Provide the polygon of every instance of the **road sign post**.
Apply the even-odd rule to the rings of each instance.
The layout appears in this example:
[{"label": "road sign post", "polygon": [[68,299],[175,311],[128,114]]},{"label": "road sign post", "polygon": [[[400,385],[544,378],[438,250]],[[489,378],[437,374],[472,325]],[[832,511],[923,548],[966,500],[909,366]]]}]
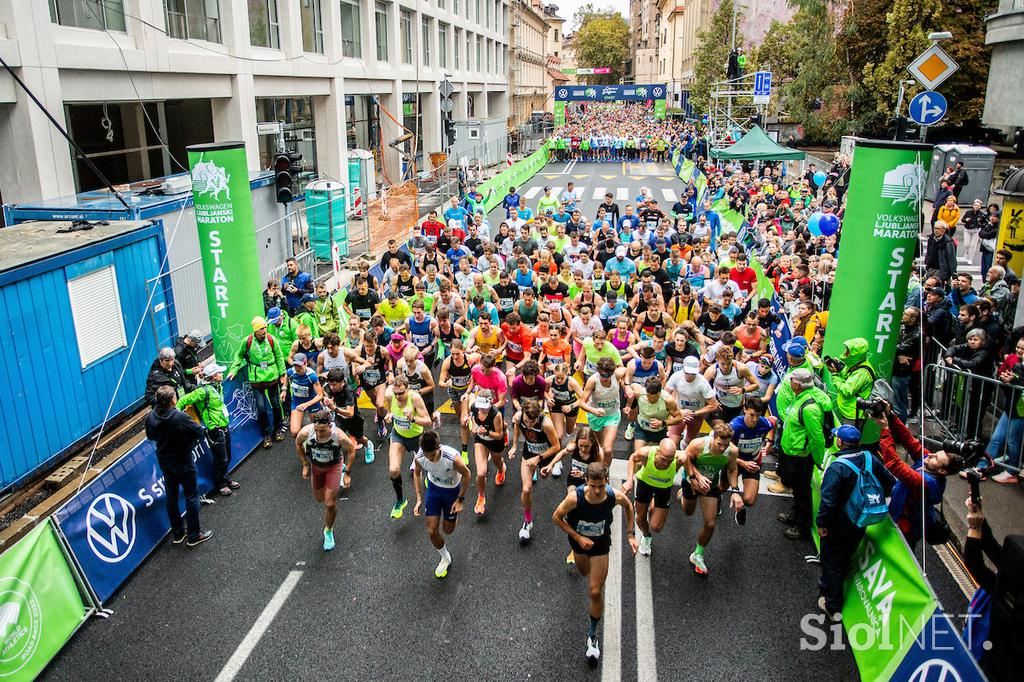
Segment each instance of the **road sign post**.
[{"label": "road sign post", "polygon": [[760,71],[755,73],[753,104],[768,104],[770,100],[771,89],[772,73],[768,71]]},{"label": "road sign post", "polygon": [[948,106],[946,98],[939,93],[932,91],[928,91],[917,94],[911,101],[909,108],[910,119],[923,126],[929,126],[937,124],[947,113]]}]

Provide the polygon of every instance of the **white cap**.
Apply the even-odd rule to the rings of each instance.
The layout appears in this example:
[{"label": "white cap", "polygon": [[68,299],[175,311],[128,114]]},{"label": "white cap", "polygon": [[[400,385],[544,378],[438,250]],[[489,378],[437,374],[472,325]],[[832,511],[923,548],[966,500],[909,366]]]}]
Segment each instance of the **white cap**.
[{"label": "white cap", "polygon": [[625,257],[627,253],[626,247],[621,245],[616,248],[615,253],[616,257]]},{"label": "white cap", "polygon": [[486,397],[480,396],[475,399],[474,408],[483,410],[490,409],[492,404],[490,399]]},{"label": "white cap", "polygon": [[684,359],[683,368],[684,373],[692,375],[699,374],[699,362],[697,358],[693,356],[689,356]]},{"label": "white cap", "polygon": [[203,373],[206,378],[210,378],[219,373],[226,371],[227,367],[218,364],[214,361],[206,365],[203,369]]}]

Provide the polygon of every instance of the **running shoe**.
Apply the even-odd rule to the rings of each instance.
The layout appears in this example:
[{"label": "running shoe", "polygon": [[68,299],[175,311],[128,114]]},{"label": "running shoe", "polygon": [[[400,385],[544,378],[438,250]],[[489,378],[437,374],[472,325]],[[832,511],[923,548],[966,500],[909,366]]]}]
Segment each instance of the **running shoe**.
[{"label": "running shoe", "polygon": [[506,474],[506,468],[503,462],[501,469],[496,473],[495,478],[495,486],[503,486],[505,482]]},{"label": "running shoe", "polygon": [[439,411],[435,411],[432,416],[432,423],[435,430],[439,430],[441,426],[441,419]]},{"label": "running shoe", "polygon": [[184,531],[179,535],[172,535],[172,544],[182,544],[186,539],[187,535]]},{"label": "running shoe", "polygon": [[561,461],[557,461],[554,465],[552,469],[552,475],[554,478],[558,478],[561,476],[563,468]]},{"label": "running shoe", "polygon": [[531,539],[531,533],[533,526],[533,521],[524,523],[519,533],[519,537],[520,543],[524,545],[529,543]]},{"label": "running shoe", "polygon": [[397,502],[394,505],[390,515],[392,519],[401,519],[403,515],[404,510],[408,504],[408,499],[404,499]]},{"label": "running shoe", "polygon": [[600,657],[600,649],[598,639],[595,637],[588,637],[587,642],[587,650],[586,655],[587,659],[593,663],[596,663]]},{"label": "running shoe", "polygon": [[375,448],[374,443],[368,439],[364,447],[364,458],[365,464],[369,465],[373,463],[375,458]]},{"label": "running shoe", "polygon": [[632,421],[627,427],[624,434],[624,440],[634,440],[634,427]]},{"label": "running shoe", "polygon": [[699,555],[695,552],[692,552],[689,557],[689,561],[693,566],[696,573],[703,576],[708,574],[708,570],[703,555]]},{"label": "running shoe", "polygon": [[476,502],[474,509],[475,514],[479,515],[483,515],[485,513],[486,505],[485,497],[483,495],[479,495]]},{"label": "running shoe", "polygon": [[571,550],[570,551],[566,558],[566,564],[569,565],[575,565],[575,559],[574,552],[575,551]]},{"label": "running shoe", "polygon": [[820,595],[817,604],[820,610],[825,613],[832,622],[841,622],[842,618],[842,615],[840,611],[834,611],[828,608],[825,597]]},{"label": "running shoe", "polygon": [[240,488],[240,483],[234,480],[229,479],[228,482],[228,487],[233,490],[236,490]]},{"label": "running shoe", "polygon": [[735,520],[737,524],[741,526],[745,525],[746,521],[747,511],[746,506],[736,511],[735,516]]},{"label": "running shoe", "polygon": [[383,419],[380,419],[379,416],[375,418],[375,422],[377,426],[377,434],[379,438],[385,438],[387,435],[387,426]]},{"label": "running shoe", "polygon": [[992,476],[991,480],[997,483],[1007,485],[1016,485],[1019,481],[1019,477],[1011,473],[1007,470]]},{"label": "running shoe", "polygon": [[187,544],[190,548],[198,545],[206,541],[212,537],[213,532],[209,530],[199,532],[199,535],[194,538],[188,538]]},{"label": "running shoe", "polygon": [[640,540],[638,552],[640,555],[647,556],[651,555],[653,540],[651,536],[646,535],[642,535]]},{"label": "running shoe", "polygon": [[437,579],[442,579],[446,577],[448,573],[448,569],[452,562],[450,558],[442,558],[439,563],[435,569],[434,574]]},{"label": "running shoe", "polygon": [[409,469],[410,473],[414,472],[415,470],[415,458],[410,464]]},{"label": "running shoe", "polygon": [[335,547],[335,540],[333,534],[333,530],[325,528],[323,532],[324,537],[323,544],[323,551],[332,551]]},{"label": "running shoe", "polygon": [[285,436],[285,432],[283,428],[275,434],[273,440],[276,442],[280,442],[284,441]]},{"label": "running shoe", "polygon": [[539,468],[535,468],[532,476],[532,480],[535,482],[539,481],[538,480],[538,476]]},{"label": "running shoe", "polygon": [[469,455],[467,450],[463,449],[461,452],[461,457],[464,464],[469,465]]},{"label": "running shoe", "polygon": [[272,447],[273,445],[271,438],[267,437],[265,438],[264,438],[262,442],[262,446],[264,449],[268,449]]}]

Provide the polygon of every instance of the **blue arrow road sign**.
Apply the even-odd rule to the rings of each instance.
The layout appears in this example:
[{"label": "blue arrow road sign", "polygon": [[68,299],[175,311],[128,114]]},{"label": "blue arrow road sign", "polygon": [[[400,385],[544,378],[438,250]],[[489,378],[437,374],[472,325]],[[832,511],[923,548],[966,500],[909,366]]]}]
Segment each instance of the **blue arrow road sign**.
[{"label": "blue arrow road sign", "polygon": [[909,114],[911,119],[920,125],[930,126],[936,124],[945,116],[948,107],[946,98],[940,93],[933,91],[926,91],[918,94],[911,101],[909,107]]},{"label": "blue arrow road sign", "polygon": [[754,94],[755,97],[762,96],[766,97],[770,96],[772,73],[767,71],[760,71],[755,73]]}]

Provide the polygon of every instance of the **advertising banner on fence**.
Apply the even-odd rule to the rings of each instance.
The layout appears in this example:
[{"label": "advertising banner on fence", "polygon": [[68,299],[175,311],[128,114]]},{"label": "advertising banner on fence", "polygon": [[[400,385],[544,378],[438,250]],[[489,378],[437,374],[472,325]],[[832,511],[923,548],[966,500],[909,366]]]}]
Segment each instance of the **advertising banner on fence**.
[{"label": "advertising banner on fence", "polygon": [[903,304],[917,244],[921,221],[921,202],[925,175],[922,159],[929,158],[931,146],[918,144],[857,139],[855,150],[856,163],[852,167],[847,206],[842,229],[842,251],[855,257],[839,258],[830,307],[844,312],[830,318],[824,341],[824,354],[836,357],[842,356],[844,340],[860,337],[869,341],[869,359],[881,378],[890,378],[899,333]]},{"label": "advertising banner on fence", "polygon": [[51,522],[47,521],[36,528],[0,556],[0,680],[33,680],[62,647],[92,610],[84,601]]},{"label": "advertising banner on fence", "polygon": [[251,330],[251,319],[264,313],[260,292],[263,288],[255,239],[252,198],[244,142],[227,142],[187,146],[192,179],[195,213],[204,273],[214,349],[218,362],[229,365],[231,356]]},{"label": "advertising banner on fence", "polygon": [[[90,482],[54,515],[87,581],[100,603],[105,602],[171,530],[165,510],[165,486],[152,441],[144,440],[98,477]],[[262,439],[255,415],[255,404],[251,387],[246,382],[227,386],[228,406],[232,416],[232,467],[236,466]],[[193,452],[199,475],[199,489],[202,494],[213,489],[212,456],[204,439]]]}]

